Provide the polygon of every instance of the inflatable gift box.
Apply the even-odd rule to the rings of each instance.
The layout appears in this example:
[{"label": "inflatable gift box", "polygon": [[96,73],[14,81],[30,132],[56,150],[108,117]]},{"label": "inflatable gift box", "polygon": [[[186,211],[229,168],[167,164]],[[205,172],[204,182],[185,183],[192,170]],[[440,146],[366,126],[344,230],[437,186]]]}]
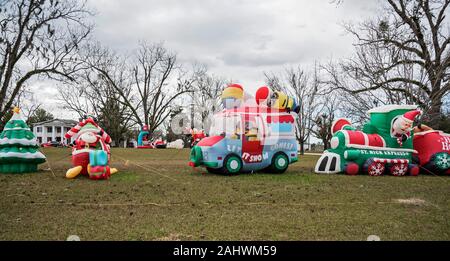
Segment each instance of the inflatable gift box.
[{"label": "inflatable gift box", "polygon": [[101,150],[94,150],[89,152],[89,160],[91,167],[94,166],[104,166],[108,165],[108,156],[106,152]]},{"label": "inflatable gift box", "polygon": [[90,166],[89,164],[88,168],[89,174],[89,178],[92,179],[108,179],[111,174],[111,170],[109,166]]}]

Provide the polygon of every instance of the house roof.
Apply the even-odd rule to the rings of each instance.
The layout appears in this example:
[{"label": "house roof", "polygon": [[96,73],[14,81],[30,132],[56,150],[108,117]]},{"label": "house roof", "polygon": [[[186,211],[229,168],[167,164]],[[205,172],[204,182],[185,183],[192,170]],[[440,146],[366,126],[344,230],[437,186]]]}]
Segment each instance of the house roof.
[{"label": "house roof", "polygon": [[78,123],[78,121],[67,119],[53,119],[51,120],[50,120],[39,122],[32,124],[34,128],[34,126],[59,126],[72,127]]}]

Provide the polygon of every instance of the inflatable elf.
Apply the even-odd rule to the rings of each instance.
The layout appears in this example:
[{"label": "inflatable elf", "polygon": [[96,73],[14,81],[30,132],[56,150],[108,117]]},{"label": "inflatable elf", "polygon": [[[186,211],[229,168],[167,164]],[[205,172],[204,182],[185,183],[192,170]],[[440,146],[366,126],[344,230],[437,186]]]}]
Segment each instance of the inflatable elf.
[{"label": "inflatable elf", "polygon": [[13,110],[13,116],[7,123],[0,135],[0,173],[17,173],[36,172],[38,164],[46,162],[46,157],[38,150],[39,146],[34,135],[20,114],[20,109],[16,107]]},{"label": "inflatable elf", "polygon": [[111,143],[111,138],[103,129],[99,127],[92,117],[88,117],[87,119],[83,120],[65,134],[65,138],[69,139],[75,137],[75,143],[72,150],[72,164],[74,167],[68,170],[66,174],[66,178],[74,178],[80,174],[89,176],[92,179],[108,179],[110,175],[116,173],[117,169],[108,167],[110,156],[110,148],[109,143]]}]

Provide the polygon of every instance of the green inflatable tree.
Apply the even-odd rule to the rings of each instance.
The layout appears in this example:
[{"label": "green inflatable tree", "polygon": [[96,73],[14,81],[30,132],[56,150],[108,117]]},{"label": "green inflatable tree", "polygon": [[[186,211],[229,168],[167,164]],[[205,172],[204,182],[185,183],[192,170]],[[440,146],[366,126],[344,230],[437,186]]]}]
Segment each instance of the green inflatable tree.
[{"label": "green inflatable tree", "polygon": [[13,111],[13,115],[6,125],[3,131],[0,135],[0,173],[20,173],[33,172],[37,171],[37,165],[46,161],[45,156],[38,150],[39,146],[34,135],[21,116],[19,108],[15,107]]}]

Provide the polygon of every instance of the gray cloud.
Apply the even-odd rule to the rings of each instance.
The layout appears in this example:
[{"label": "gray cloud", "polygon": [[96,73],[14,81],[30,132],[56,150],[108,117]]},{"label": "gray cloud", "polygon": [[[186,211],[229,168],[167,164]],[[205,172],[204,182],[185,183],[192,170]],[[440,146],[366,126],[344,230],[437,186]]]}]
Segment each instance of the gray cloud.
[{"label": "gray cloud", "polygon": [[95,36],[103,43],[115,49],[128,50],[135,48],[138,41],[143,39],[152,42],[164,41],[167,46],[177,52],[183,61],[195,61],[203,62],[213,67],[230,66],[262,66],[281,65],[289,63],[306,63],[332,55],[342,54],[351,49],[351,37],[343,34],[343,30],[338,23],[345,20],[360,19],[362,15],[373,14],[378,0],[365,1],[347,0],[339,7],[327,0],[319,1],[300,1],[296,0],[274,1],[243,1],[235,0],[221,1],[215,0],[155,1],[142,1],[136,0],[126,1],[96,0],[89,2],[90,6],[97,11]]},{"label": "gray cloud", "polygon": [[170,49],[178,54],[179,61],[188,65],[193,62],[205,63],[214,74],[238,81],[245,85],[256,86],[264,84],[263,71],[278,71],[290,64],[312,65],[315,60],[325,60],[331,57],[342,57],[351,53],[353,38],[345,33],[340,24],[344,21],[358,21],[376,15],[381,0],[346,0],[338,7],[329,0],[282,0],[278,1],[260,0],[249,0],[245,1],[235,0],[164,0],[88,0],[88,5],[98,14],[93,18],[95,25],[94,37],[104,45],[116,50],[128,53],[137,47],[139,41],[162,42]]}]

